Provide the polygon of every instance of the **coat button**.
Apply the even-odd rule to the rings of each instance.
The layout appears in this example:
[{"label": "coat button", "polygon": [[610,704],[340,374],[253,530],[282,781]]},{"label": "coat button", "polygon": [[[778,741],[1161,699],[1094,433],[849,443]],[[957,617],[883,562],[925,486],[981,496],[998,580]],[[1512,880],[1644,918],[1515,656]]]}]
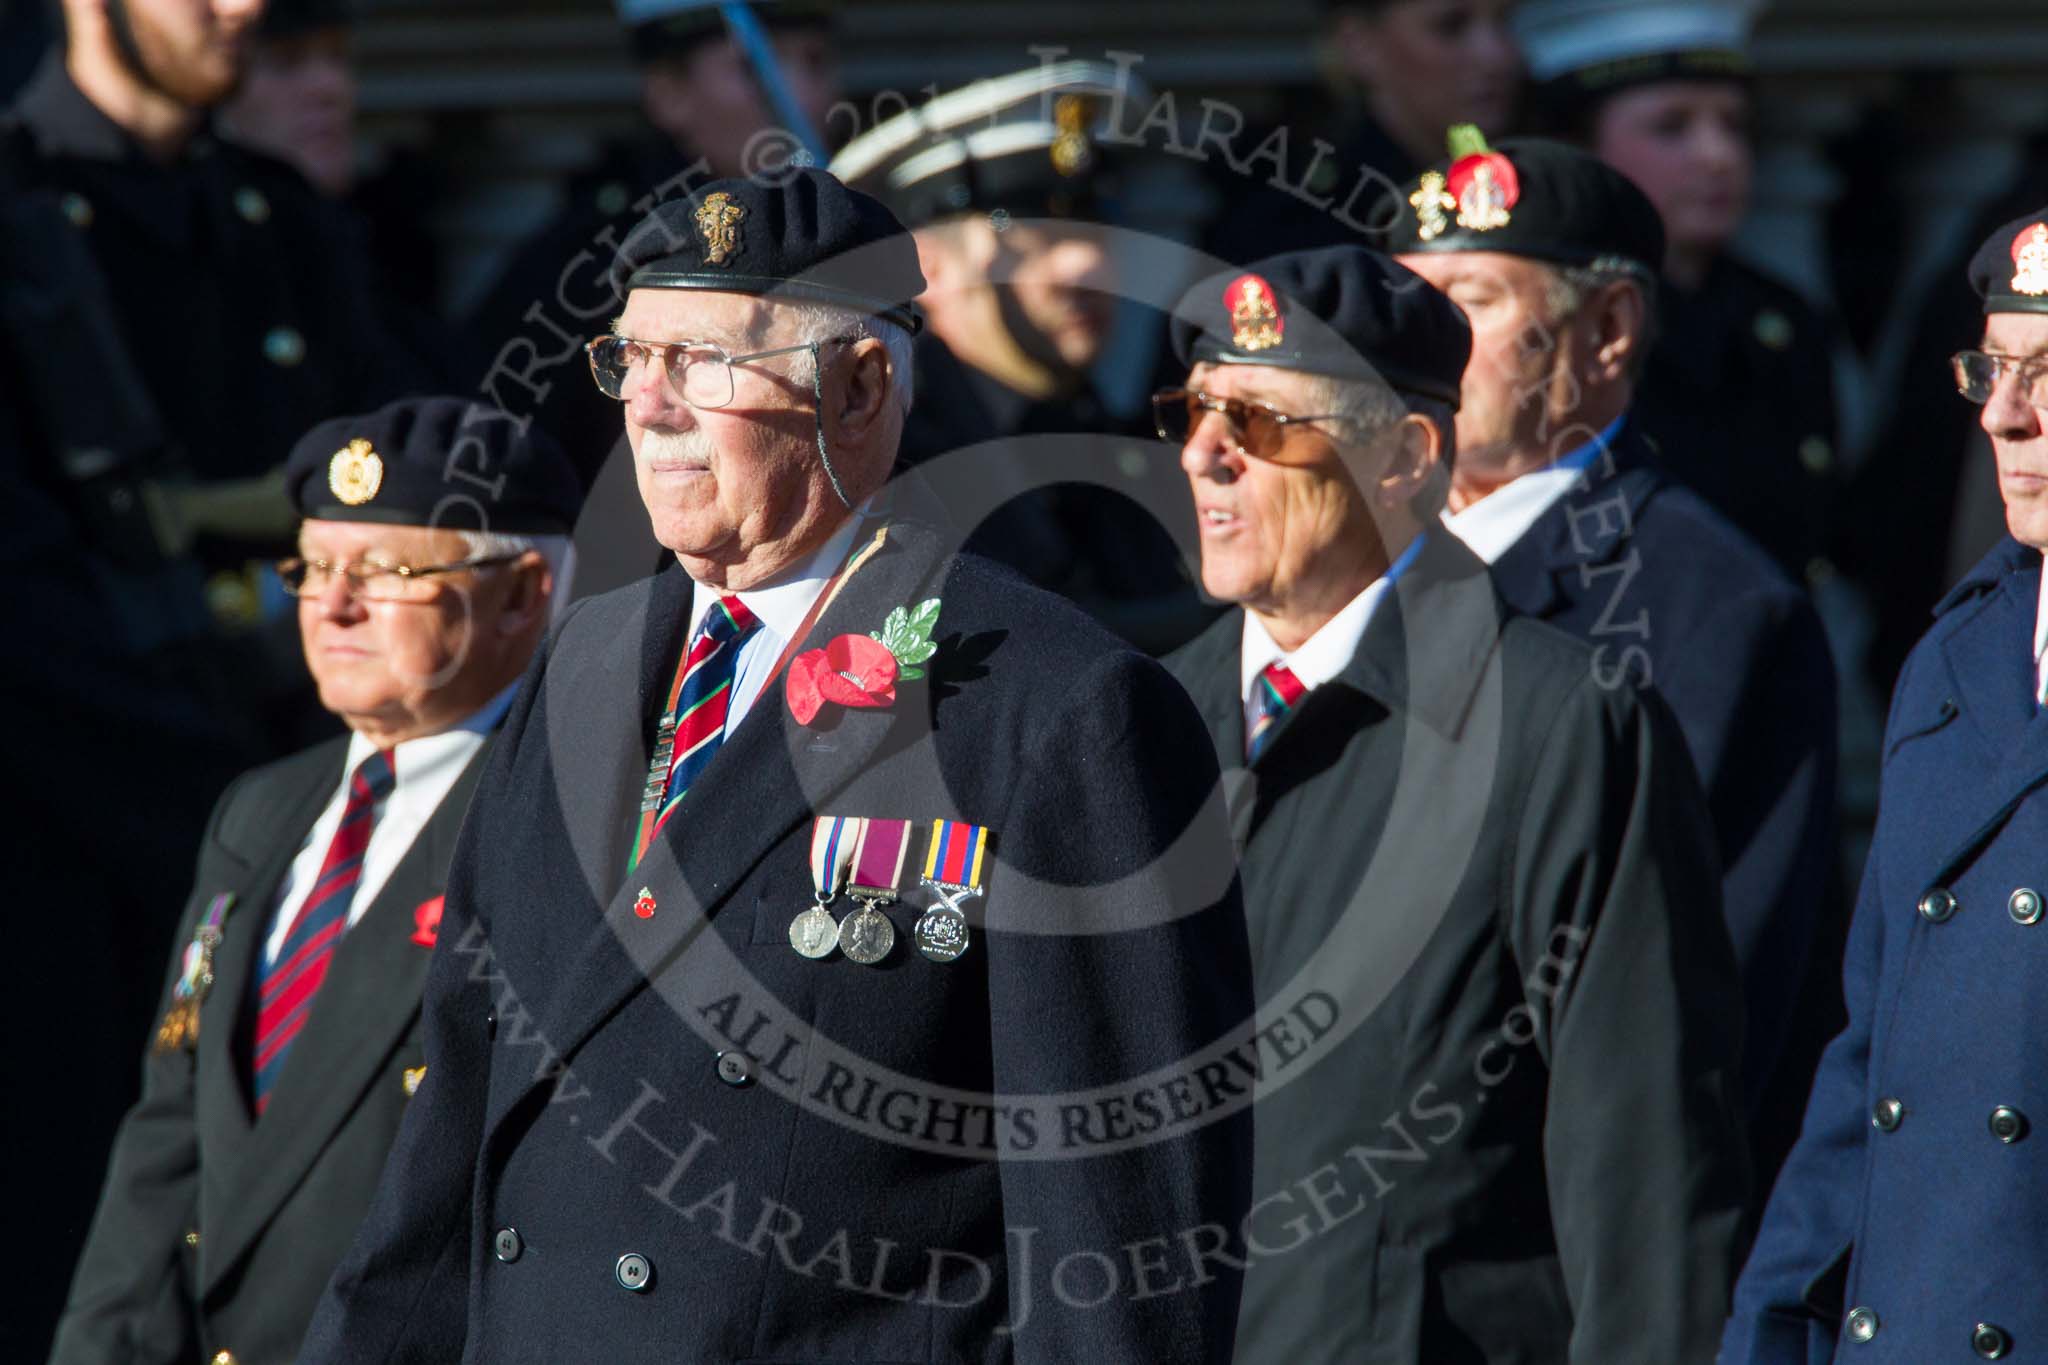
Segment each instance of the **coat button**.
[{"label": "coat button", "polygon": [[237,1365],[236,1357],[229,1351],[224,1349],[217,1352],[210,1358],[209,1365]]},{"label": "coat button", "polygon": [[493,1240],[493,1250],[497,1259],[507,1264],[517,1261],[523,1253],[523,1242],[516,1230],[510,1227],[498,1229]]},{"label": "coat button", "polygon": [[95,217],[93,206],[86,197],[75,192],[63,194],[59,202],[60,208],[66,218],[74,227],[82,229],[90,227]]},{"label": "coat button", "polygon": [[1872,1125],[1881,1131],[1889,1133],[1894,1131],[1901,1125],[1905,1112],[1905,1107],[1901,1101],[1891,1096],[1878,1100],[1872,1110]]},{"label": "coat button", "polygon": [[637,1253],[627,1253],[619,1258],[615,1266],[615,1280],[622,1288],[634,1292],[643,1292],[651,1286],[654,1270],[647,1258]]},{"label": "coat button", "polygon": [[2012,1342],[2009,1334],[1998,1326],[1986,1323],[1979,1323],[1974,1327],[1971,1339],[1971,1346],[1976,1355],[1983,1359],[1994,1360],[2005,1357],[2011,1349]]},{"label": "coat button", "polygon": [[1919,913],[1931,923],[1943,923],[1953,917],[1959,907],[1955,896],[1945,888],[1937,887],[1925,892],[1918,905]]},{"label": "coat button", "polygon": [[271,363],[282,368],[295,367],[305,358],[306,344],[301,332],[289,325],[279,325],[268,332],[263,339],[262,347],[264,355]]},{"label": "coat button", "polygon": [[186,1231],[183,1238],[185,1246],[196,1249],[201,1243],[201,1233],[195,1228]]},{"label": "coat button", "polygon": [[1860,1343],[1869,1341],[1875,1337],[1879,1327],[1878,1315],[1872,1310],[1866,1307],[1855,1307],[1848,1311],[1845,1324],[1846,1334],[1851,1341]]},{"label": "coat button", "polygon": [[2021,888],[2014,891],[2009,899],[2008,908],[2010,916],[2017,924],[2032,925],[2041,920],[2043,912],[2043,899],[2037,891],[2029,888]]},{"label": "coat button", "polygon": [[233,192],[232,201],[238,215],[251,225],[261,225],[269,220],[271,210],[266,196],[259,190],[251,186],[244,186]]},{"label": "coat button", "polygon": [[734,1050],[717,1053],[716,1067],[719,1078],[727,1084],[736,1087],[744,1087],[752,1082],[754,1074],[754,1063],[752,1058],[744,1052]]},{"label": "coat button", "polygon": [[2009,1145],[2016,1143],[2026,1135],[2029,1127],[2027,1119],[2020,1111],[2008,1106],[1998,1106],[1989,1115],[1989,1127],[1992,1135],[2002,1143]]},{"label": "coat button", "polygon": [[498,1023],[495,1011],[491,1011],[487,1015],[485,1026],[487,1040],[494,1041],[496,1036]]}]

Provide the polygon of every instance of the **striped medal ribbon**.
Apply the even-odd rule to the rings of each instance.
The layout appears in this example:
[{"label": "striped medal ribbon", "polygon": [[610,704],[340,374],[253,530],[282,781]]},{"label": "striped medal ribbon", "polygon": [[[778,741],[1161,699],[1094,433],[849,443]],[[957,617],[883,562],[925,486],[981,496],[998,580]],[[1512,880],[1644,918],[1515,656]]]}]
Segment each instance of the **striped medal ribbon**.
[{"label": "striped medal ribbon", "polygon": [[815,903],[792,919],[789,929],[790,944],[799,955],[813,960],[826,958],[837,948],[840,927],[829,907],[848,878],[856,846],[868,822],[861,817],[819,816],[814,822],[810,860]]},{"label": "striped medal ribbon", "polygon": [[854,850],[847,892],[861,907],[839,923],[838,947],[850,960],[865,965],[876,965],[888,956],[896,940],[893,924],[880,908],[895,899],[908,849],[911,821],[903,819],[865,819]]},{"label": "striped medal ribbon", "polygon": [[932,891],[937,901],[918,920],[913,933],[920,953],[935,962],[950,963],[966,952],[970,942],[969,921],[961,905],[967,898],[982,894],[983,864],[987,847],[988,829],[963,822],[934,819],[920,883]]}]

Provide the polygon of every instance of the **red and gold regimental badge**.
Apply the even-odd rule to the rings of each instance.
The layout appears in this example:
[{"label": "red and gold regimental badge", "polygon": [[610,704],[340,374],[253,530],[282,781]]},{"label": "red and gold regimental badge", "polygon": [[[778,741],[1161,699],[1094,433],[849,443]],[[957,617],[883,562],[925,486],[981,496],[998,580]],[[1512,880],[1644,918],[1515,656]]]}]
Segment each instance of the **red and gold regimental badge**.
[{"label": "red and gold regimental badge", "polygon": [[2010,286],[2013,292],[2030,296],[2048,295],[2048,222],[2037,222],[2017,233],[2012,246],[2012,255],[2016,268]]},{"label": "red and gold regimental badge", "polygon": [[1280,344],[1284,335],[1285,324],[1278,311],[1277,298],[1269,283],[1255,273],[1239,276],[1226,288],[1223,299],[1231,317],[1233,345],[1241,351],[1254,352],[1270,349]]},{"label": "red and gold regimental badge", "polygon": [[1094,160],[1093,148],[1088,133],[1091,111],[1090,102],[1082,95],[1068,94],[1055,100],[1054,113],[1056,136],[1048,151],[1054,170],[1061,176],[1070,178],[1090,169]]},{"label": "red and gold regimental badge", "polygon": [[1455,160],[1445,176],[1445,189],[1457,204],[1457,225],[1472,231],[1483,232],[1509,226],[1512,210],[1520,199],[1519,179],[1513,163],[1503,154],[1491,150],[1477,127],[1461,124],[1450,131],[1450,147]]}]

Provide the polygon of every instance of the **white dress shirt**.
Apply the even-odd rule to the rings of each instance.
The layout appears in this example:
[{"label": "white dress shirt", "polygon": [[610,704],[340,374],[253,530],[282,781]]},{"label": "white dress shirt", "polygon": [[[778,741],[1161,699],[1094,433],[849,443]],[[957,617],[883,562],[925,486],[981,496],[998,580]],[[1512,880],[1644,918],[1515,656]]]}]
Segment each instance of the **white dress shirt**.
[{"label": "white dress shirt", "polygon": [[[391,752],[395,785],[374,810],[372,830],[349,911],[348,926],[353,927],[363,916],[468,763],[506,713],[518,685],[514,683],[453,728],[399,743]],[[376,750],[374,745],[358,733],[350,738],[341,779],[295,857],[284,880],[263,954],[266,966],[274,961],[318,876],[345,809],[350,781],[358,766]]]},{"label": "white dress shirt", "polygon": [[[727,713],[726,734],[733,733],[766,684],[772,669],[831,579],[844,562],[867,521],[858,514],[847,521],[812,557],[776,584],[734,593],[762,625],[741,647]],[[695,583],[688,639],[693,640],[704,615],[722,595],[718,589]],[[871,628],[879,630],[883,622],[874,621]]]},{"label": "white dress shirt", "polygon": [[1247,735],[1254,726],[1253,689],[1260,672],[1275,662],[1282,663],[1310,691],[1337,676],[1354,656],[1378,606],[1419,555],[1425,538],[1419,534],[1386,570],[1290,654],[1282,650],[1250,610],[1244,613],[1241,642],[1241,695]]},{"label": "white dress shirt", "polygon": [[2044,553],[2044,564],[2040,591],[2037,604],[2037,614],[2033,646],[2034,651],[2036,686],[2035,693],[2038,704],[2048,705],[2048,553]]},{"label": "white dress shirt", "polygon": [[1624,419],[1619,417],[1589,441],[1546,467],[1523,475],[1456,513],[1446,510],[1441,514],[1442,523],[1485,563],[1491,566],[1519,540],[1551,506],[1584,481],[1585,472],[1609,447]]}]

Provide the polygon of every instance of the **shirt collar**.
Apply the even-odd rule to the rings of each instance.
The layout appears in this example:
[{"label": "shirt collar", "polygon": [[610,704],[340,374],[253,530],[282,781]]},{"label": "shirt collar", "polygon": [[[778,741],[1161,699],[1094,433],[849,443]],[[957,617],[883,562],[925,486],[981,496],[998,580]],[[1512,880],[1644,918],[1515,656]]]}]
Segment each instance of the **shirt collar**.
[{"label": "shirt collar", "polygon": [[1426,536],[1418,535],[1384,572],[1290,654],[1281,649],[1251,611],[1244,612],[1240,660],[1240,699],[1248,698],[1257,676],[1274,662],[1284,663],[1305,688],[1312,690],[1336,677],[1352,660],[1380,602],[1420,555]]},{"label": "shirt collar", "polygon": [[[440,731],[410,739],[393,746],[391,753],[395,788],[435,767],[458,757],[465,761],[484,737],[497,728],[507,712],[519,686],[516,680],[465,718]],[[376,751],[376,746],[361,733],[351,734],[346,757],[345,774],[353,774],[362,761]]]},{"label": "shirt collar", "polygon": [[[844,562],[863,521],[866,505],[847,519],[813,555],[776,583],[734,593],[770,633],[786,643],[792,640],[828,582]],[[689,636],[692,640],[705,614],[722,594],[716,589],[700,582],[694,584]]]},{"label": "shirt collar", "polygon": [[1625,418],[1618,416],[1594,437],[1546,467],[1527,473],[1460,511],[1444,511],[1441,522],[1487,564],[1493,564],[1529,531],[1548,509],[1581,482],[1584,472],[1613,442]]}]

